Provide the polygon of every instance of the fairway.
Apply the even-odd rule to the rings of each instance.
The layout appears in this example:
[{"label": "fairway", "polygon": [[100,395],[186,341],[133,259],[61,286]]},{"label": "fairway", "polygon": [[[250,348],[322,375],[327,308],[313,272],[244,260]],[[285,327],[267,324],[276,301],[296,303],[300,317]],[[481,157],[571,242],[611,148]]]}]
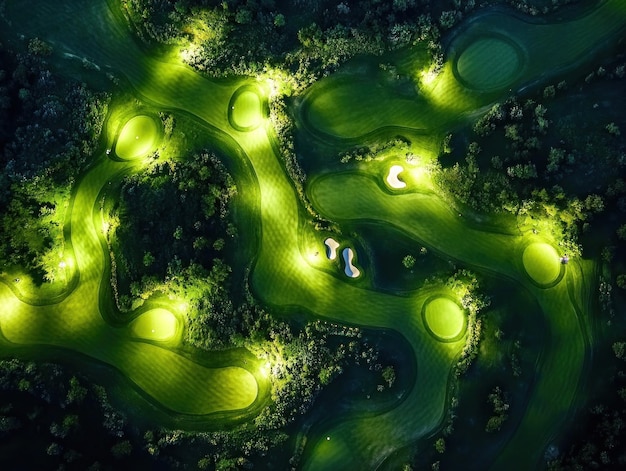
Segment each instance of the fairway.
[{"label": "fairway", "polygon": [[439,297],[428,300],[423,309],[425,323],[431,334],[440,341],[449,341],[457,339],[464,333],[465,325],[465,315],[461,307],[453,300],[446,297]]},{"label": "fairway", "polygon": [[324,135],[348,138],[364,137],[381,128],[397,127],[401,128],[424,129],[437,126],[442,117],[434,109],[427,110],[422,98],[417,95],[411,96],[401,95],[372,81],[359,78],[348,80],[341,75],[315,84],[307,93],[301,112],[302,121],[310,130],[319,132]]},{"label": "fairway", "polygon": [[503,36],[481,37],[474,41],[461,52],[456,63],[456,70],[460,81],[469,88],[480,90],[489,90],[507,86],[515,80],[520,72],[523,64],[523,57],[520,47],[511,40]]},{"label": "fairway", "polygon": [[523,254],[523,265],[529,277],[535,282],[541,286],[546,286],[556,281],[561,272],[561,265],[559,256],[554,247],[546,243],[532,243],[525,248]]},{"label": "fairway", "polygon": [[137,159],[143,157],[155,147],[158,138],[159,132],[155,119],[149,116],[139,116],[132,117],[123,127],[116,142],[115,151],[120,158],[127,160]]}]

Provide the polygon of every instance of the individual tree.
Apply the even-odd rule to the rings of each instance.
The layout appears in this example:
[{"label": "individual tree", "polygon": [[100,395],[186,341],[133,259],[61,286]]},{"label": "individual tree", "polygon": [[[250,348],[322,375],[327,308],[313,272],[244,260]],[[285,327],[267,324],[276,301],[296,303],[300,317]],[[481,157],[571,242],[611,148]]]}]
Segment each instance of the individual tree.
[{"label": "individual tree", "polygon": [[409,254],[404,257],[402,261],[403,266],[407,269],[409,269],[409,270],[413,268],[416,262],[416,261],[415,257]]},{"label": "individual tree", "polygon": [[436,440],[434,445],[437,452],[441,454],[443,454],[444,453],[446,449],[445,440],[443,437],[441,437]]},{"label": "individual tree", "polygon": [[130,455],[132,451],[132,443],[128,440],[124,440],[114,444],[111,448],[111,453],[116,459],[120,459]]},{"label": "individual tree", "polygon": [[392,387],[396,379],[396,374],[394,369],[393,366],[386,366],[382,371],[382,376],[383,378],[387,383],[389,387]]},{"label": "individual tree", "polygon": [[616,357],[621,360],[626,360],[626,342],[622,341],[613,342],[612,349]]}]

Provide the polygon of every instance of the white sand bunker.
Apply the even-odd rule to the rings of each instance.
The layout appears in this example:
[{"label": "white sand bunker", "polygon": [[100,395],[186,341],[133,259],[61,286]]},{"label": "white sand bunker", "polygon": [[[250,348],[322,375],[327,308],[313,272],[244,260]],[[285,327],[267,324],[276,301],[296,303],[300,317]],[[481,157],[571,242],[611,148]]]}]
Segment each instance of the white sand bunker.
[{"label": "white sand bunker", "polygon": [[398,175],[405,170],[401,165],[394,165],[389,169],[389,173],[386,180],[390,187],[397,189],[401,189],[406,187],[406,183],[398,179]]},{"label": "white sand bunker", "polygon": [[348,277],[355,278],[360,276],[360,271],[354,266],[352,262],[353,262],[354,254],[351,248],[345,248],[342,253],[345,263],[345,273]]},{"label": "white sand bunker", "polygon": [[328,237],[324,242],[327,248],[326,252],[328,260],[335,260],[337,256],[337,248],[339,248],[340,244],[332,238]]}]

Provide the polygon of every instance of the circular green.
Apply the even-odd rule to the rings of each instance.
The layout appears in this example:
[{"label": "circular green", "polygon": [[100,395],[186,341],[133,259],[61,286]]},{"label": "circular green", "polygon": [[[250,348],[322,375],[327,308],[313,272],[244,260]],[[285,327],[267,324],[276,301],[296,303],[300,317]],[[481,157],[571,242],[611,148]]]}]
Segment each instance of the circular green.
[{"label": "circular green", "polygon": [[265,116],[265,103],[260,94],[258,89],[251,85],[246,85],[236,90],[229,103],[228,116],[229,121],[232,127],[239,131],[246,132],[253,131],[261,125]]},{"label": "circular green", "polygon": [[500,88],[511,84],[518,74],[523,64],[523,57],[518,45],[514,43],[507,38],[498,36],[490,36],[477,39],[467,46],[459,55],[456,62],[457,75],[465,85],[471,88],[486,90]]},{"label": "circular green", "polygon": [[118,137],[115,149],[116,154],[121,158],[129,160],[139,158],[144,156],[153,149],[158,137],[158,129],[156,121],[152,117],[145,115],[139,115],[130,119],[123,127]]},{"label": "circular green", "polygon": [[554,247],[549,244],[536,242],[529,245],[525,248],[522,256],[524,268],[531,279],[540,285],[549,285],[557,280],[561,272],[561,267],[560,258]]},{"label": "circular green", "polygon": [[178,330],[178,320],[176,316],[166,309],[158,308],[145,312],[131,322],[130,328],[133,336],[142,339],[158,341],[165,341],[170,340],[175,337]]},{"label": "circular green", "polygon": [[449,298],[443,296],[430,299],[426,304],[424,308],[424,319],[428,329],[438,340],[445,341],[452,341],[458,339],[463,333],[466,321],[464,311],[456,302]]},{"label": "circular green", "polygon": [[246,128],[257,127],[260,123],[262,119],[261,110],[261,102],[257,94],[250,91],[246,91],[239,95],[237,100],[235,101],[233,113],[233,120],[240,126]]}]

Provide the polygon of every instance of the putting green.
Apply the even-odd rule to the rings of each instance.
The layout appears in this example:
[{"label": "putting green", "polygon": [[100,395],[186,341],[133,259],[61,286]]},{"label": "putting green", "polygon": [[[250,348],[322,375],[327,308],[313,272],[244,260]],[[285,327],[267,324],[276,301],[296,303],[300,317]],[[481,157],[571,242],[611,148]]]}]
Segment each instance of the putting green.
[{"label": "putting green", "polygon": [[158,136],[158,129],[156,121],[152,117],[144,115],[140,115],[132,118],[125,124],[120,133],[115,148],[115,152],[119,158],[129,160],[143,157],[154,148]]},{"label": "putting green", "polygon": [[459,55],[456,62],[456,69],[458,77],[464,84],[470,88],[482,90],[489,90],[507,86],[513,82],[523,67],[523,56],[519,46],[509,39],[502,36],[490,36],[480,38],[470,43]]},{"label": "putting green", "polygon": [[532,243],[525,248],[523,254],[523,264],[526,271],[530,278],[538,284],[543,286],[548,285],[556,281],[560,274],[561,270],[560,258],[554,247],[546,243]]},{"label": "putting green", "polygon": [[229,104],[228,116],[231,126],[237,130],[245,132],[254,130],[262,123],[264,118],[263,113],[263,102],[257,90],[251,86],[244,86],[235,92]]},{"label": "putting green", "polygon": [[150,340],[161,341],[165,341],[173,339],[177,335],[179,325],[177,317],[169,311],[161,308],[157,308],[144,313],[132,321],[130,325],[131,332],[134,337]]},{"label": "putting green", "polygon": [[451,341],[459,338],[464,331],[465,325],[465,315],[463,309],[453,300],[446,297],[438,297],[427,301],[423,308],[424,321],[431,334],[441,341]]}]

